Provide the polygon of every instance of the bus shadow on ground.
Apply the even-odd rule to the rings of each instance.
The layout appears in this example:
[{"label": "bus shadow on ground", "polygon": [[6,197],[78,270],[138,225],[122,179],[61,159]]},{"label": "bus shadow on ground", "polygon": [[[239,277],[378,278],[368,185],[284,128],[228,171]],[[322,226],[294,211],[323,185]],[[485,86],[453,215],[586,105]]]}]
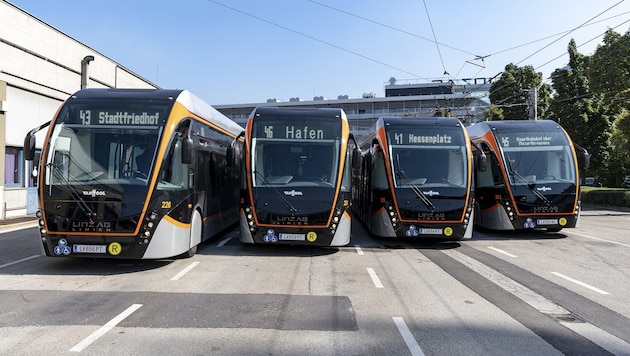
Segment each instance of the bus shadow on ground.
[{"label": "bus shadow on ground", "polygon": [[[174,262],[176,259],[150,260],[134,260],[103,258],[82,258],[50,257],[42,256],[33,263],[23,264],[14,273],[19,274],[57,275],[72,276],[100,276],[119,275],[147,271],[161,268]],[[11,274],[11,270],[5,269],[2,274]]]},{"label": "bus shadow on ground", "polygon": [[337,253],[340,249],[336,247],[296,245],[278,244],[244,244],[237,240],[228,246],[231,248],[217,247],[215,241],[206,241],[198,246],[197,254],[202,255],[220,255],[243,256],[281,257],[305,257],[324,256]]},{"label": "bus shadow on ground", "polygon": [[525,230],[503,231],[486,229],[477,227],[474,232],[471,240],[547,240],[562,239],[568,236],[561,231],[557,232],[551,232],[544,229]]}]

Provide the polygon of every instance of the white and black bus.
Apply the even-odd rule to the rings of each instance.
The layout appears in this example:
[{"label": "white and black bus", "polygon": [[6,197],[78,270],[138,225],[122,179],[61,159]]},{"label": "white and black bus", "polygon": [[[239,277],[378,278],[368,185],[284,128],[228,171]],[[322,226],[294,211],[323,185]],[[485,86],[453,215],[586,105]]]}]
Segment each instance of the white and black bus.
[{"label": "white and black bus", "polygon": [[380,117],[361,141],[360,147],[362,152],[361,168],[353,172],[353,212],[373,235],[386,238],[405,237],[420,239],[433,238],[448,240],[471,239],[473,231],[473,200],[472,181],[473,163],[471,145],[467,132],[459,120],[455,118],[418,118]]},{"label": "white and black bus", "polygon": [[251,114],[244,133],[244,169],[241,196],[240,240],[245,243],[258,243],[327,246],[346,246],[350,240],[351,217],[349,212],[351,196],[351,153],[348,140],[353,139],[345,113],[340,109],[297,109],[270,107],[258,107]]},{"label": "white and black bus", "polygon": [[241,127],[186,90],[120,89],[84,89],[74,94],[64,102],[51,122],[31,131],[25,139],[25,157],[33,160],[35,148],[35,132],[50,125],[42,150],[38,174],[39,229],[44,253],[49,256],[101,257],[136,259],[155,259],[194,254],[198,244],[234,224],[238,221],[239,166],[226,163],[226,150],[241,131]]}]

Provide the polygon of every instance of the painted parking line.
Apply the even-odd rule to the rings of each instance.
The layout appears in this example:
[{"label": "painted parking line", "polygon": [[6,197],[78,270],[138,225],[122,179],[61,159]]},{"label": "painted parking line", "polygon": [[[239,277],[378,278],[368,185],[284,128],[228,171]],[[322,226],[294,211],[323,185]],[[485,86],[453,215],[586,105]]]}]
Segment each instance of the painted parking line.
[{"label": "painted parking line", "polygon": [[217,244],[217,247],[222,247],[229,242],[232,238],[233,237],[228,237],[221,241]]},{"label": "painted parking line", "polygon": [[367,270],[376,288],[384,288],[384,287],[376,273],[373,268],[367,268]]},{"label": "painted parking line", "polygon": [[130,315],[141,307],[142,307],[142,304],[133,304],[128,308],[117,316],[108,322],[103,326],[87,337],[80,342],[69,350],[71,352],[80,352],[109,331]]},{"label": "painted parking line", "polygon": [[601,294],[606,295],[610,294],[610,293],[590,285],[580,281],[567,276],[557,272],[550,272],[553,274],[559,277],[576,284]]},{"label": "painted parking line", "polygon": [[609,243],[618,245],[626,247],[630,247],[630,245],[628,244],[623,243],[615,241],[604,239],[588,235],[575,232],[571,231],[567,231],[566,233],[575,235],[583,237],[590,239],[596,240]]},{"label": "painted parking line", "polygon": [[39,257],[41,257],[41,255],[34,255],[14,261],[10,262],[0,265],[0,269],[6,267],[33,259]]},{"label": "painted parking line", "polygon": [[518,257],[517,256],[500,249],[496,248],[492,246],[489,246],[488,249],[490,249],[500,253],[508,256],[514,258]]},{"label": "painted parking line", "polygon": [[170,279],[172,281],[178,280],[187,273],[199,264],[201,262],[195,261],[197,262],[192,262],[192,263],[177,274]]},{"label": "painted parking line", "polygon": [[424,354],[420,346],[415,339],[412,334],[410,330],[404,321],[401,317],[392,317],[395,324],[398,330],[406,344],[412,356],[423,356]]},{"label": "painted parking line", "polygon": [[560,324],[596,344],[615,355],[620,354],[627,354],[627,350],[630,350],[630,344],[615,336],[582,319],[560,305],[550,300],[512,279],[476,260],[460,252],[452,250],[444,250],[443,253],[458,261],[477,273],[523,301],[540,312],[554,319]]}]

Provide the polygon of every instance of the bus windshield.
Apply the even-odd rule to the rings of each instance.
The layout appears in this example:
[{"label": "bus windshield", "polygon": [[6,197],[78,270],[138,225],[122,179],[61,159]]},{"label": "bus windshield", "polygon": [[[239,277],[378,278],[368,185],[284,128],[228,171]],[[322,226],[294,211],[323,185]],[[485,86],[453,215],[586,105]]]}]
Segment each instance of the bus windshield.
[{"label": "bus windshield", "polygon": [[511,185],[543,184],[560,182],[565,183],[571,183],[576,181],[575,174],[576,170],[570,144],[565,134],[561,131],[555,132],[508,132],[496,133],[497,140],[500,144]]},{"label": "bus windshield", "polygon": [[323,118],[300,118],[299,122],[283,120],[276,120],[272,118],[255,122],[253,130],[255,136],[252,140],[251,160],[252,178],[253,187],[321,187],[333,189],[337,184],[340,155],[340,134],[341,126],[339,120],[330,120]]},{"label": "bus windshield", "polygon": [[467,146],[460,128],[442,128],[440,132],[427,131],[426,127],[420,132],[414,132],[412,128],[396,128],[396,132],[389,132],[390,152],[394,184],[395,188],[406,188],[415,186],[430,187],[443,187],[466,188],[467,182],[468,162],[466,152]]},{"label": "bus windshield", "polygon": [[50,143],[44,162],[45,185],[80,185],[113,184],[147,185],[156,149],[168,112],[168,106],[164,105],[119,101],[111,102],[101,101],[82,101],[66,104],[60,113],[51,134]]}]

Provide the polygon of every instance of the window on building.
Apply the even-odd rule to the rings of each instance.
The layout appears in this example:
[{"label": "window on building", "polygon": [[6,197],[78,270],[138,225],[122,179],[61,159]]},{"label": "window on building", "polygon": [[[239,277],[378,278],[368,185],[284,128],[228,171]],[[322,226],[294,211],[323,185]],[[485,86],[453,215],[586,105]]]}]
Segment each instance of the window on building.
[{"label": "window on building", "polygon": [[5,187],[23,187],[23,174],[24,170],[23,161],[23,150],[13,147],[7,147],[5,154]]}]

